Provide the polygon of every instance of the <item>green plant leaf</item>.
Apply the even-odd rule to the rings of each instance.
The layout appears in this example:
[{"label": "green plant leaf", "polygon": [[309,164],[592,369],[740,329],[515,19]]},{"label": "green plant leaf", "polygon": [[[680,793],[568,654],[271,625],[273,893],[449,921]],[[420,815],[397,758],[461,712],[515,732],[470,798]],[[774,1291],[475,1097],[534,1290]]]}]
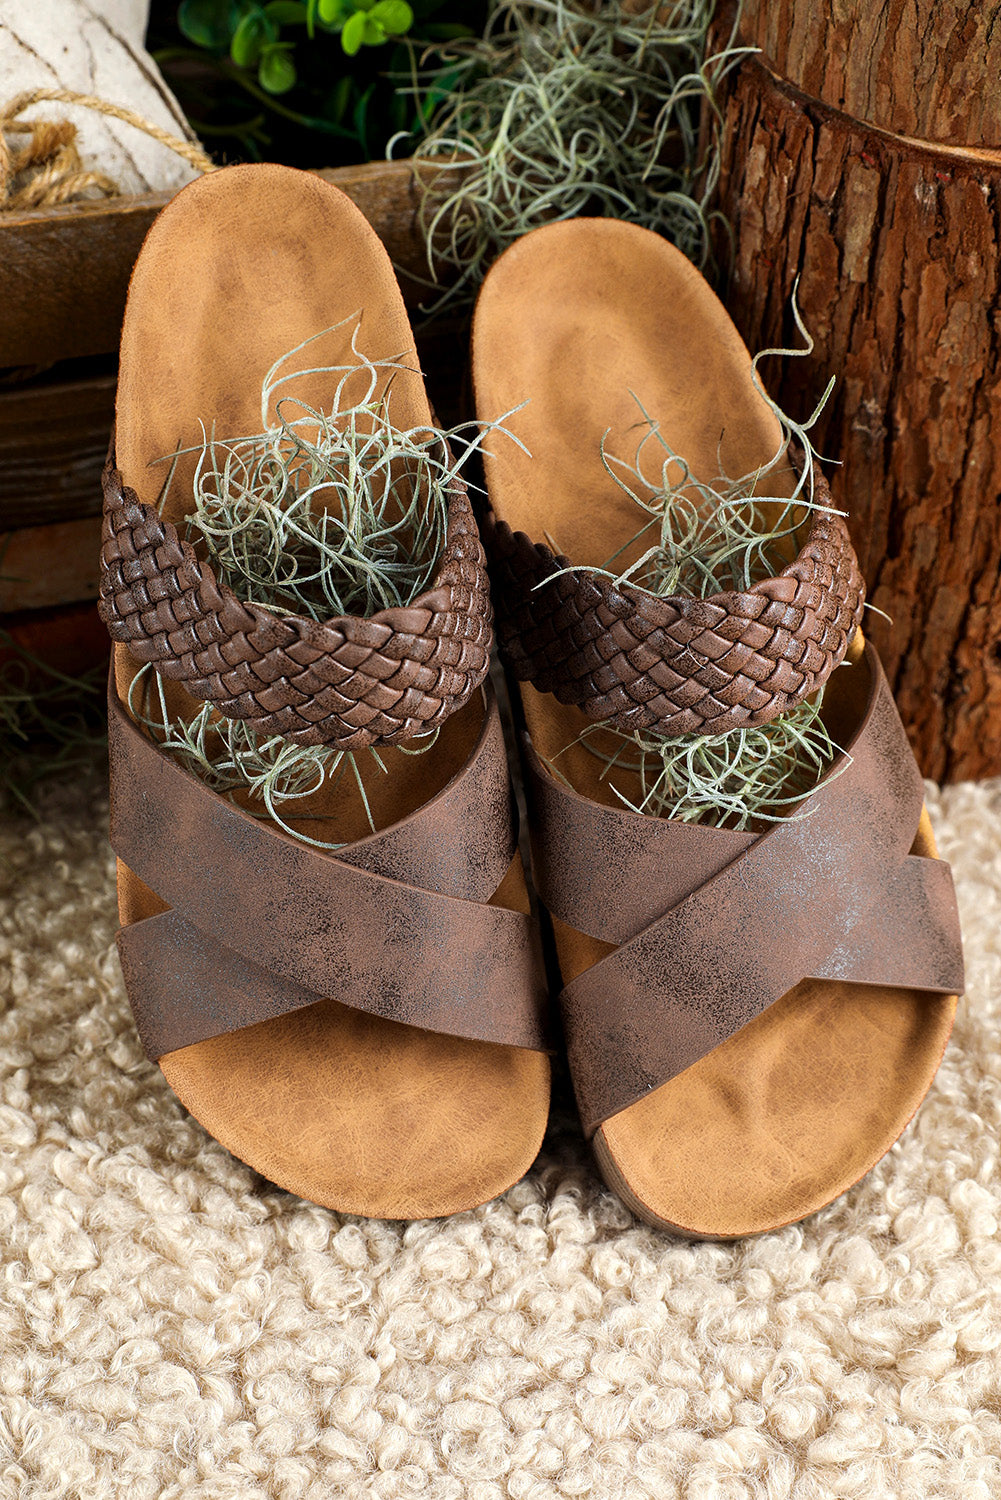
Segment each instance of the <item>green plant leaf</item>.
[{"label": "green plant leaf", "polygon": [[413,24],[414,16],[410,5],[404,0],[377,0],[369,14],[371,20],[378,23],[387,35],[398,36],[405,34]]},{"label": "green plant leaf", "polygon": [[389,117],[393,133],[410,133],[411,128],[408,122],[411,114],[410,102],[405,95],[395,90],[389,105]]},{"label": "green plant leaf", "polygon": [[386,41],[386,33],[380,23],[369,16],[364,17],[363,43],[368,46],[378,46]]},{"label": "green plant leaf", "polygon": [[184,37],[193,44],[211,50],[221,50],[227,48],[240,19],[240,7],[227,0],[183,0],[177,12],[177,24]]},{"label": "green plant leaf", "polygon": [[338,123],[342,123],[351,104],[353,91],[353,83],[350,76],[345,75],[338,82],[330,95],[332,116]]},{"label": "green plant leaf", "polygon": [[342,47],[346,55],[353,56],[357,54],[365,39],[367,17],[363,11],[357,11],[345,21],[341,34]]},{"label": "green plant leaf", "polygon": [[266,105],[271,112],[301,127],[354,142],[356,136],[350,131],[345,129],[330,118],[307,114],[289,107],[274,96],[261,89],[256,76],[226,60],[218,64],[223,75],[259,102]]},{"label": "green plant leaf", "polygon": [[300,24],[307,20],[307,6],[298,0],[269,0],[264,9],[265,16],[272,22],[280,26],[285,25]]},{"label": "green plant leaf", "polygon": [[230,45],[230,55],[234,63],[242,67],[255,67],[258,63],[263,49],[267,44],[276,41],[278,34],[278,26],[269,20],[261,9],[255,5],[254,9],[245,14],[237,27]]},{"label": "green plant leaf", "polygon": [[364,150],[368,155],[367,138],[367,121],[368,109],[374,90],[374,85],[370,85],[358,100],[353,113],[353,122],[357,139]]},{"label": "green plant leaf", "polygon": [[272,95],[279,95],[287,92],[295,85],[297,78],[296,67],[289,53],[292,44],[277,44],[265,48],[262,54],[258,70],[258,79],[262,88]]}]

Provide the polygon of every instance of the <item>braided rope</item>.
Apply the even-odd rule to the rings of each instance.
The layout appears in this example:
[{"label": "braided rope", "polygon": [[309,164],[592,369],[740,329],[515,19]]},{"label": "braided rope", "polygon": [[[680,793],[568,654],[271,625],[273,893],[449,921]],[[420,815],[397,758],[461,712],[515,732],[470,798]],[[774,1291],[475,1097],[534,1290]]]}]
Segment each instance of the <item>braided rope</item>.
[{"label": "braided rope", "polygon": [[[70,120],[22,122],[17,118],[27,108],[43,101],[81,106],[129,124],[175,152],[202,174],[215,170],[214,164],[199,144],[172,134],[133,110],[89,94],[61,88],[40,88],[24,91],[0,108],[0,207],[7,212],[68,203],[95,191],[105,197],[116,197],[119,189],[105,173],[84,168],[76,142],[77,128]],[[29,142],[17,152],[11,151],[4,134],[31,136]]]},{"label": "braided rope", "polygon": [[[0,117],[0,210],[14,212],[72,202],[93,191],[106,198],[115,196],[118,190],[113,181],[104,173],[85,169],[76,144],[76,127],[69,121],[52,122],[37,121],[30,125]],[[15,151],[8,144],[5,136],[29,134],[28,142]]]},{"label": "braided rope", "polygon": [[[669,738],[694,733],[722,733],[771,721],[820,687],[844,658],[862,611],[865,587],[843,517],[826,510],[812,511],[808,535],[796,559],[775,577],[763,580],[746,592],[725,592],[706,597],[658,597],[630,584],[619,585],[588,568],[548,579],[571,562],[488,513],[483,534],[491,562],[500,651],[517,677],[579,708],[591,719],[625,732],[651,731]],[[826,481],[816,476],[817,503],[830,504]]]},{"label": "braided rope", "polygon": [[384,609],[368,618],[344,616],[323,622],[297,616],[279,616],[263,606],[241,602],[153,508],[140,502],[109,458],[103,474],[104,519],[99,610],[113,640],[126,645],[132,656],[211,704],[226,717],[247,720],[260,734],[278,734],[299,744],[329,744],[347,751],[395,743],[433,730],[467,701],[488,674],[492,612],[483,550],[464,483],[455,479],[449,495],[445,543],[433,586],[407,606]]}]

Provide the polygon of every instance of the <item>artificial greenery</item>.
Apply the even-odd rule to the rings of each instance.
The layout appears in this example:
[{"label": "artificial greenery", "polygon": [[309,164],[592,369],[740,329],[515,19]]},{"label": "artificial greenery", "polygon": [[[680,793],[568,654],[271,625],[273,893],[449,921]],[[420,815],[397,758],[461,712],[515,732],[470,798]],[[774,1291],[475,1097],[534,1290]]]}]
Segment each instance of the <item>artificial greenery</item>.
[{"label": "artificial greenery", "polygon": [[286,160],[302,166],[331,165],[381,154],[391,133],[420,129],[437,101],[428,89],[416,100],[397,92],[391,75],[410,70],[412,51],[470,36],[481,19],[482,4],[462,4],[457,0],[181,0],[180,6],[161,0],[152,13],[149,44],[199,135],[229,156]]},{"label": "artificial greenery", "polygon": [[[756,371],[760,360],[770,355],[808,355],[813,346],[793,301],[794,317],[808,347],[800,350],[765,350],[752,362],[754,384],[778,420],[783,439],[771,460],[746,476],[697,477],[665,438],[660,426],[637,401],[639,438],[635,454],[627,459],[611,456],[603,439],[600,457],[610,480],[626,494],[645,518],[635,534],[597,571],[659,597],[684,595],[701,598],[725,590],[747,591],[757,580],[774,575],[795,556],[801,527],[811,511],[824,508],[813,499],[815,456],[808,436],[834,384],[829,385],[816,411],[802,424],[790,419],[765,392]],[[768,723],[715,735],[702,733],[666,738],[649,731],[621,732],[599,724],[588,726],[575,741],[605,763],[602,776],[619,800],[636,812],[743,830],[786,816],[814,790],[838,754],[822,716],[823,690]],[[776,492],[768,477],[789,470],[788,449],[793,442],[802,456],[792,496]],[[651,542],[627,568],[616,569],[616,562],[647,539]],[[565,780],[556,756],[551,768]]]},{"label": "artificial greenery", "polygon": [[[688,822],[745,830],[778,819],[811,794],[829,768],[838,750],[822,721],[822,691],[765,725],[734,730],[722,735],[687,735],[668,740],[641,733],[626,735],[596,726],[583,732],[578,741],[605,764],[602,775],[618,798],[633,811]],[[561,775],[556,759],[551,766]]]},{"label": "artificial greenery", "polygon": [[[405,605],[430,585],[445,535],[448,485],[458,469],[440,432],[430,427],[400,431],[390,416],[393,377],[405,369],[398,361],[369,361],[357,348],[358,322],[352,319],[352,363],[320,368],[333,379],[329,411],[319,411],[293,394],[279,394],[308,371],[293,366],[304,348],[345,328],[343,323],[310,338],[281,357],[263,378],[260,433],[219,442],[212,433],[196,451],[192,510],[187,518],[191,541],[199,541],[220,577],[245,601],[317,619],[348,613],[367,615],[387,607]],[[165,504],[178,454],[174,455],[161,499]]]},{"label": "artificial greenery", "polygon": [[[449,487],[493,425],[441,432],[429,426],[399,429],[391,416],[393,377],[406,369],[398,360],[371,361],[357,348],[357,327],[353,328],[351,364],[289,369],[303,348],[335,330],[326,330],[277,360],[263,381],[260,432],[223,441],[208,433],[197,454],[187,539],[206,553],[220,579],[242,600],[320,620],[346,613],[367,615],[389,606],[407,606],[432,583],[445,536]],[[321,848],[338,847],[309,836],[296,806],[324,786],[355,790],[374,829],[364,782],[367,775],[386,773],[385,763],[376,748],[355,754],[330,747],[296,745],[278,735],[262,736],[244,721],[219,717],[207,702],[188,720],[170,714],[161,679],[148,667],[134,681],[128,706],[162,746],[214,790],[237,799],[254,815],[270,817],[293,836]],[[304,374],[329,373],[333,385],[330,409],[321,411],[280,390]],[[397,749],[420,754],[436,741],[434,732]],[[169,496],[179,454],[171,454],[160,506]]]},{"label": "artificial greenery", "polygon": [[295,85],[297,74],[293,55],[296,47],[295,29],[303,26],[310,41],[325,33],[338,36],[345,56],[354,57],[363,46],[383,46],[389,39],[404,36],[414,24],[414,12],[406,0],[277,0],[261,4],[254,0],[180,0],[177,26],[190,43],[212,50],[227,49],[232,62],[241,68],[256,69],[260,88],[276,96],[287,92]]},{"label": "artificial greenery", "polygon": [[[471,298],[495,256],[536,225],[586,214],[622,218],[662,232],[700,266],[709,256],[710,201],[718,173],[714,86],[741,53],[730,47],[706,61],[706,40],[715,0],[677,0],[637,6],[616,0],[491,0],[484,35],[440,45],[416,67],[410,88],[417,107],[428,93],[442,101],[426,139],[415,148],[412,137],[399,137],[390,150],[415,154],[423,190],[421,218],[432,278],[447,284],[436,306]],[[462,168],[442,177],[441,166]]]}]

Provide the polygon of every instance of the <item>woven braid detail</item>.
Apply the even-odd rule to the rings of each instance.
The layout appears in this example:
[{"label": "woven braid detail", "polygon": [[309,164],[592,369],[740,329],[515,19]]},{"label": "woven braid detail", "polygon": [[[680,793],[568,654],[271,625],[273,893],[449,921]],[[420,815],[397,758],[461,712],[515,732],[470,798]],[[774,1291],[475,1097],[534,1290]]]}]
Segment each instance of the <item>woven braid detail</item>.
[{"label": "woven braid detail", "polygon": [[[769,722],[818,689],[843,660],[862,613],[865,587],[843,517],[826,510],[812,511],[809,531],[798,557],[778,575],[755,584],[748,592],[724,592],[701,599],[680,596],[661,598],[628,584],[619,585],[587,568],[544,582],[571,562],[488,513],[483,533],[491,563],[500,651],[517,677],[581,709],[589,718],[623,731],[651,731],[669,738],[694,733],[722,733]],[[831,504],[826,482],[818,474],[814,494],[819,505]]]},{"label": "woven braid detail", "polygon": [[492,638],[492,610],[482,545],[464,484],[456,479],[449,494],[445,542],[434,585],[408,606],[389,608],[367,618],[344,616],[321,622],[297,616],[279,616],[261,605],[241,603],[169,524],[125,486],[112,458],[103,470],[104,517],[99,610],[113,640],[127,646],[132,656],[211,704],[226,717],[245,720],[264,735],[278,734],[298,744],[328,744],[347,751],[392,744],[432,730],[465,704],[487,675]]}]

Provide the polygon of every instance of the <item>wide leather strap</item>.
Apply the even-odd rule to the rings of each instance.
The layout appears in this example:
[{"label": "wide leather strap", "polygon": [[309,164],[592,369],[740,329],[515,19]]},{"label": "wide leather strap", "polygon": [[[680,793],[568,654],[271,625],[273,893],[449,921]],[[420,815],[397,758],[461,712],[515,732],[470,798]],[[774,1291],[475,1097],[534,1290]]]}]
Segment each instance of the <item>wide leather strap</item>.
[{"label": "wide leather strap", "polygon": [[571,559],[513,529],[487,508],[482,533],[493,573],[499,647],[510,671],[580,710],[589,718],[625,732],[644,729],[668,737],[698,733],[717,734],[770,721],[816,691],[843,660],[861,617],[865,588],[844,518],[832,509],[826,481],[815,472],[813,496],[818,508],[810,512],[804,543],[796,558],[776,576],[765,578],[743,592],[728,591],[701,598],[686,596],[659,597],[629,583],[618,583],[599,570],[571,565]]},{"label": "wide leather strap", "polygon": [[923,785],[876,654],[867,646],[868,698],[859,729],[825,781],[798,812],[758,836],[649,818],[597,804],[558,783],[527,744],[534,871],[541,899],[561,921],[600,940],[621,946],[566,986],[562,998],[568,1050],[584,1127],[591,1135],[603,1121],[694,1064],[805,978],[897,986],[950,994],[963,988],[962,952],[954,891],[947,863],[910,855],[923,804]]},{"label": "wide leather strap", "polygon": [[395,826],[334,852],[312,848],[242,810],[204,785],[152,742],[128,716],[112,685],[109,692],[109,739],[112,785],[111,842],[120,859],[173,909],[121,929],[118,942],[126,984],[144,1046],[152,1057],[313,1003],[323,997],[428,1031],[549,1051],[544,970],[530,917],[488,903],[514,858],[516,835],[502,729],[492,689],[477,744],[465,766],[437,796]]},{"label": "wide leather strap", "polygon": [[225,716],[248,721],[262,734],[279,734],[300,744],[326,743],[347,750],[398,743],[440,725],[471,697],[487,676],[492,638],[492,611],[483,550],[465,484],[456,476],[449,487],[446,533],[433,585],[407,606],[384,609],[369,616],[346,615],[319,621],[241,601],[169,522],[125,485],[111,454],[103,472],[104,512],[99,611],[114,641],[126,645],[135,660],[147,663]]}]

